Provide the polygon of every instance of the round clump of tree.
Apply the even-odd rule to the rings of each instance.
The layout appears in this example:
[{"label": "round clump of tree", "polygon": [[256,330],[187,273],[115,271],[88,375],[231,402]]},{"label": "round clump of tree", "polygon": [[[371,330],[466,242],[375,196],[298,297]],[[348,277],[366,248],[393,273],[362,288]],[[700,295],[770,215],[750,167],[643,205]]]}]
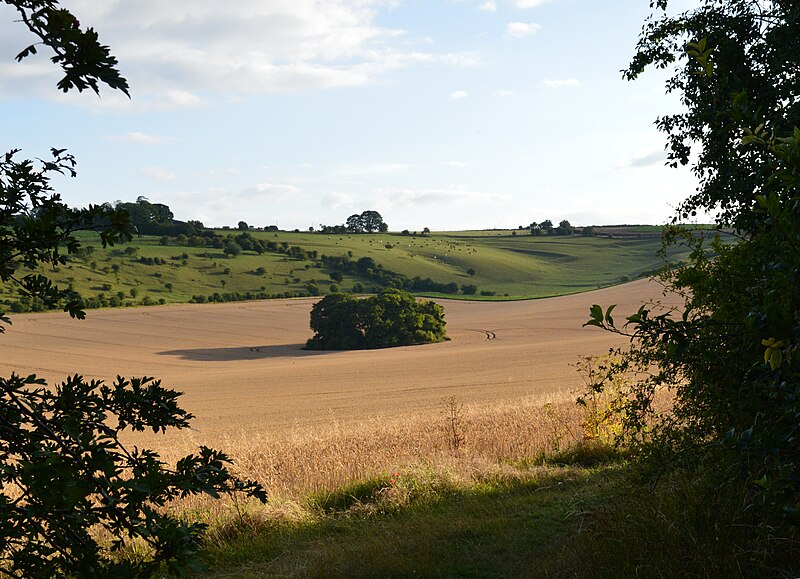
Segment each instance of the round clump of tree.
[{"label": "round clump of tree", "polygon": [[314,350],[341,350],[382,348],[438,342],[446,340],[444,313],[442,306],[428,300],[418,301],[409,293],[398,289],[387,289],[374,296],[360,299],[351,294],[338,293],[327,296],[314,305],[311,312],[310,327],[317,333],[307,341],[306,348]]}]

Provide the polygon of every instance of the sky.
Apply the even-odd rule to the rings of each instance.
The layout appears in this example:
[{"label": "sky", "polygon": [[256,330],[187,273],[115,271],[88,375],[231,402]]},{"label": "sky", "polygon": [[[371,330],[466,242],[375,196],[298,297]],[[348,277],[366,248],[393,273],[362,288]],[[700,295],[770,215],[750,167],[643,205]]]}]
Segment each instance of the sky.
[{"label": "sky", "polygon": [[[343,223],[350,214],[377,209],[392,230],[443,230],[511,228],[547,219],[581,225],[665,223],[697,184],[689,170],[665,167],[664,138],[653,125],[658,116],[681,111],[677,96],[664,94],[665,71],[650,71],[633,83],[621,79],[649,10],[649,0],[246,0],[171,2],[152,0],[63,0],[61,4],[99,33],[101,42],[109,45],[131,87],[131,99],[104,87],[99,97],[90,92],[62,94],[55,88],[61,73],[44,50],[18,64],[13,57],[34,40],[10,6],[0,2],[0,151],[21,148],[20,158],[46,157],[51,147],[67,148],[78,160],[78,177],[57,179],[53,184],[69,205],[135,200],[138,196],[169,205],[178,220],[201,220],[207,226],[236,225],[240,219],[255,227],[305,228]],[[691,8],[697,1],[672,0],[673,11]]]}]

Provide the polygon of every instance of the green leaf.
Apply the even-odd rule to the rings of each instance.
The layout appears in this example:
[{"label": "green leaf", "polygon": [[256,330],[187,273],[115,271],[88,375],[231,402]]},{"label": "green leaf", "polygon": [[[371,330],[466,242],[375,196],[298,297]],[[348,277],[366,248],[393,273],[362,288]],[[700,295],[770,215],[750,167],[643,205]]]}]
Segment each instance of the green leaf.
[{"label": "green leaf", "polygon": [[611,315],[612,312],[616,306],[616,304],[613,304],[608,307],[605,313],[605,320],[608,325],[609,326],[613,328],[614,326],[614,321]]}]

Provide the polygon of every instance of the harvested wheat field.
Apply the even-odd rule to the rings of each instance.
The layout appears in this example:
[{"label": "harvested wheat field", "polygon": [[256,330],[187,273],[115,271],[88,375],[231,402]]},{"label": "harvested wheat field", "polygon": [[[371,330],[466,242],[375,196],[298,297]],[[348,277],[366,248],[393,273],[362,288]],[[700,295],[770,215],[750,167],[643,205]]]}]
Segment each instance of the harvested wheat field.
[{"label": "harvested wheat field", "polygon": [[311,332],[307,323],[313,300],[284,300],[88,311],[85,321],[76,321],[61,313],[13,316],[13,326],[0,340],[2,350],[1,373],[35,373],[54,382],[77,370],[90,378],[112,380],[116,375],[161,377],[165,386],[186,392],[181,404],[195,415],[192,441],[213,444],[225,439],[282,433],[298,428],[311,431],[316,426],[344,425],[440,410],[442,398],[453,396],[463,404],[505,403],[524,398],[558,399],[582,385],[573,366],[579,355],[601,354],[626,340],[595,328],[581,328],[593,303],[616,304],[620,319],[646,301],[662,298],[660,285],[644,280],[606,289],[569,296],[518,302],[474,302],[444,301],[449,343],[380,350],[341,352],[312,352],[301,349]]}]

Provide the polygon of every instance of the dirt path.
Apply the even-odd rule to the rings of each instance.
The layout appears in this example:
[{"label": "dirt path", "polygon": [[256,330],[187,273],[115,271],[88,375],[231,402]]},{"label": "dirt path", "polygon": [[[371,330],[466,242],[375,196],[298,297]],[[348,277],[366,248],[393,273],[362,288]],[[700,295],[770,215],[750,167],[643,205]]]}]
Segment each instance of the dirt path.
[{"label": "dirt path", "polygon": [[312,300],[289,300],[88,311],[86,321],[76,321],[61,313],[13,316],[13,325],[0,339],[0,373],[35,373],[55,381],[77,371],[91,378],[112,379],[117,375],[149,375],[161,378],[166,386],[184,391],[183,405],[196,415],[194,439],[211,443],[227,435],[238,436],[244,431],[268,433],[297,426],[378,418],[439,408],[443,397],[453,396],[465,403],[513,400],[525,396],[554,396],[579,387],[581,382],[572,366],[580,354],[598,354],[626,341],[595,328],[581,328],[591,304],[617,304],[618,319],[635,310],[644,301],[661,298],[660,286],[641,280],[624,285],[577,295],[532,301],[499,303],[444,301],[449,342],[431,345],[359,352],[310,352],[300,349],[311,333],[307,325]]}]

